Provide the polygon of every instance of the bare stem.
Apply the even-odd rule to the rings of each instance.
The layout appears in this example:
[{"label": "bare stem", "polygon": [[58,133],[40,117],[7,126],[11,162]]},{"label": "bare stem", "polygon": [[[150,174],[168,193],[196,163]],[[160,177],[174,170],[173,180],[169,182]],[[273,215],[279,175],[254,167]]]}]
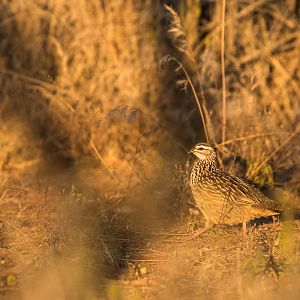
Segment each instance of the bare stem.
[{"label": "bare stem", "polygon": [[226,87],[225,66],[225,18],[226,4],[226,0],[222,0],[222,20],[221,41],[221,57],[222,77],[222,143],[226,142],[225,141],[226,135]]},{"label": "bare stem", "polygon": [[105,161],[100,154],[94,142],[91,137],[90,142],[90,144],[94,152],[99,160],[111,176],[111,177],[117,181],[119,181],[119,180],[116,176],[111,170]]},{"label": "bare stem", "polygon": [[201,118],[203,125],[206,138],[207,143],[209,143],[208,130],[207,132],[206,122],[204,116],[203,110],[201,106],[200,101],[193,84],[190,77],[188,73],[181,63],[176,59],[175,60],[178,64],[184,73],[192,90],[194,96],[196,101],[197,105]]}]

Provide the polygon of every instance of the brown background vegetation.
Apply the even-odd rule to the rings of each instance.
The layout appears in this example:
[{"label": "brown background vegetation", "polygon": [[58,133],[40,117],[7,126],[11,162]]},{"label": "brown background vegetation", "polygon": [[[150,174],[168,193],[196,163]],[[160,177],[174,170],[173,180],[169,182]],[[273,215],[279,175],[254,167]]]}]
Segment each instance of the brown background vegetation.
[{"label": "brown background vegetation", "polygon": [[15,0],[0,2],[0,288],[1,296],[14,299],[103,299],[137,299],[232,298],[253,299],[261,296],[280,299],[284,295],[296,299],[299,292],[299,223],[289,209],[279,221],[253,224],[247,237],[241,235],[239,228],[219,227],[190,243],[182,239],[203,223],[203,218],[194,207],[187,183],[191,159],[186,152],[194,143],[206,140],[205,127],[210,142],[217,147],[221,167],[253,182],[278,201],[286,202],[288,207],[298,208],[299,173],[300,51],[300,4],[298,0],[275,1],[268,0],[184,1],[106,1]]}]

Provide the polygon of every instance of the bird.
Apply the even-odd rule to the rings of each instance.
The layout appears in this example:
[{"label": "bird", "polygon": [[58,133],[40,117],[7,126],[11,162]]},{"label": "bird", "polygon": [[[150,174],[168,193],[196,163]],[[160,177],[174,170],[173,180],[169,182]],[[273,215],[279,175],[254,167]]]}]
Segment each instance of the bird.
[{"label": "bird", "polygon": [[194,154],[197,158],[193,164],[189,179],[189,182],[196,205],[205,217],[205,227],[199,229],[193,234],[191,238],[196,237],[213,227],[216,224],[221,224],[232,225],[243,224],[243,233],[247,232],[247,222],[251,220],[263,217],[278,215],[282,209],[281,205],[277,202],[268,198],[257,188],[245,180],[221,170],[217,165],[217,153],[214,147],[205,143],[198,143],[191,149],[190,153]]}]

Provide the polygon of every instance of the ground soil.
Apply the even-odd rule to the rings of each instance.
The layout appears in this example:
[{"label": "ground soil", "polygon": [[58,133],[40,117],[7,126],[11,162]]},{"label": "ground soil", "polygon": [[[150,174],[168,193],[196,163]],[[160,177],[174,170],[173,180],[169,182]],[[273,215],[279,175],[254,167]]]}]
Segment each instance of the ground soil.
[{"label": "ground soil", "polygon": [[300,291],[300,282],[299,243],[300,239],[299,222],[289,213],[277,219],[268,219],[250,224],[246,235],[239,226],[233,227],[220,226],[212,229],[194,240],[186,240],[194,230],[205,223],[201,214],[186,214],[180,216],[166,212],[166,218],[162,220],[164,213],[159,215],[151,214],[139,209],[140,205],[125,199],[126,195],[112,189],[104,191],[98,187],[104,175],[96,168],[90,168],[80,165],[70,167],[45,157],[38,142],[31,136],[30,131],[20,120],[11,118],[3,121],[0,133],[1,190],[0,197],[0,298],[11,299],[222,299],[254,299],[263,295],[263,299],[296,299]]}]

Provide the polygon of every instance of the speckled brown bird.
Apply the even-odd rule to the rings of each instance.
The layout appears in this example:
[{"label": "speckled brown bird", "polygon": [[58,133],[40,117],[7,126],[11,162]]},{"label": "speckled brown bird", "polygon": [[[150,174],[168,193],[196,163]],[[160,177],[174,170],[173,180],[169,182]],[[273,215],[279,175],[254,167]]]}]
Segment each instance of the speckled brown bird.
[{"label": "speckled brown bird", "polygon": [[248,182],[228,173],[223,172],[217,167],[216,160],[216,151],[211,145],[200,143],[195,145],[191,151],[197,158],[192,168],[190,179],[190,184],[196,204],[206,219],[206,223],[205,228],[200,229],[194,233],[193,237],[197,236],[210,228],[215,224],[226,224],[231,225],[243,223],[243,228],[246,232],[246,222],[258,218],[269,216],[277,215],[281,209],[280,204],[275,201],[268,198],[259,190]]}]

